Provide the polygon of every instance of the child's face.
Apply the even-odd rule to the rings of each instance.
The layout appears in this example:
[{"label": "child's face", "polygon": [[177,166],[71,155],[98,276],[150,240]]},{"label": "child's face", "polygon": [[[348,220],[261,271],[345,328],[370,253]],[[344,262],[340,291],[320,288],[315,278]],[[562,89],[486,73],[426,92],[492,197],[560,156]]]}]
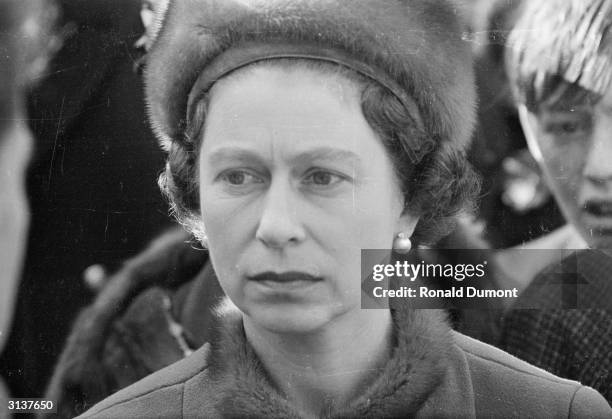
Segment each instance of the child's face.
[{"label": "child's face", "polygon": [[535,114],[521,108],[521,119],[531,150],[541,165],[556,199],[568,221],[576,226],[590,246],[596,248],[612,248],[612,85],[600,101],[594,104],[557,103],[541,105]]}]

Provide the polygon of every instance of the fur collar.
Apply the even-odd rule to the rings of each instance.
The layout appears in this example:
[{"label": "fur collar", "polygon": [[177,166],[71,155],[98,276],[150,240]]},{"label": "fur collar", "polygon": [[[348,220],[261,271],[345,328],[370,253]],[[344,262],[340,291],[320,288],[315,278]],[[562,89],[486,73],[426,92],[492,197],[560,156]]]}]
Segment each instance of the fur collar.
[{"label": "fur collar", "polygon": [[[365,392],[347,404],[344,408],[322,414],[323,417],[337,418],[356,417],[396,417],[416,414],[443,380],[448,367],[448,352],[452,345],[452,336],[443,310],[413,310],[406,308],[400,308],[393,311],[396,346],[386,366]],[[213,344],[209,370],[214,390],[214,402],[219,413],[224,417],[298,418],[303,417],[272,385],[254,351],[246,340],[240,312],[236,308],[223,310],[219,339]]]}]

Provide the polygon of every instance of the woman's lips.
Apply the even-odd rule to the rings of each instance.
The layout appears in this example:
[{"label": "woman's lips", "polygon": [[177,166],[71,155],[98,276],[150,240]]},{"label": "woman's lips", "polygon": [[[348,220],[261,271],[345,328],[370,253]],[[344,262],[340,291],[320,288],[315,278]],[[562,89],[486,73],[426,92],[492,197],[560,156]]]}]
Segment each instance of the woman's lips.
[{"label": "woman's lips", "polygon": [[248,280],[271,288],[290,289],[295,289],[307,286],[323,281],[323,278],[311,275],[303,272],[293,271],[289,272],[280,273],[270,272],[266,272],[247,277]]}]

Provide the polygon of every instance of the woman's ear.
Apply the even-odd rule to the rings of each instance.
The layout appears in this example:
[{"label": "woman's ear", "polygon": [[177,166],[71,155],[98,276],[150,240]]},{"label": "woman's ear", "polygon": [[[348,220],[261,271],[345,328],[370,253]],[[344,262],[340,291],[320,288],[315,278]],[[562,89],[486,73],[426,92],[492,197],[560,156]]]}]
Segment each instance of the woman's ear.
[{"label": "woman's ear", "polygon": [[398,220],[398,224],[396,229],[397,233],[403,233],[408,235],[408,237],[412,236],[412,235],[421,216],[413,214],[410,210],[405,210]]}]

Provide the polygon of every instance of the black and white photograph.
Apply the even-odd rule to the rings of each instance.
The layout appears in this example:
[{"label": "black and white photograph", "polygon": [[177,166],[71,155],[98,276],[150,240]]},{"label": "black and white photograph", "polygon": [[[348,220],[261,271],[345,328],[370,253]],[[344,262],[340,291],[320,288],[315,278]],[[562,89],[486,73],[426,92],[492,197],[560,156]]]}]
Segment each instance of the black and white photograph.
[{"label": "black and white photograph", "polygon": [[0,0],[0,418],[573,418],[612,418],[612,0]]}]

